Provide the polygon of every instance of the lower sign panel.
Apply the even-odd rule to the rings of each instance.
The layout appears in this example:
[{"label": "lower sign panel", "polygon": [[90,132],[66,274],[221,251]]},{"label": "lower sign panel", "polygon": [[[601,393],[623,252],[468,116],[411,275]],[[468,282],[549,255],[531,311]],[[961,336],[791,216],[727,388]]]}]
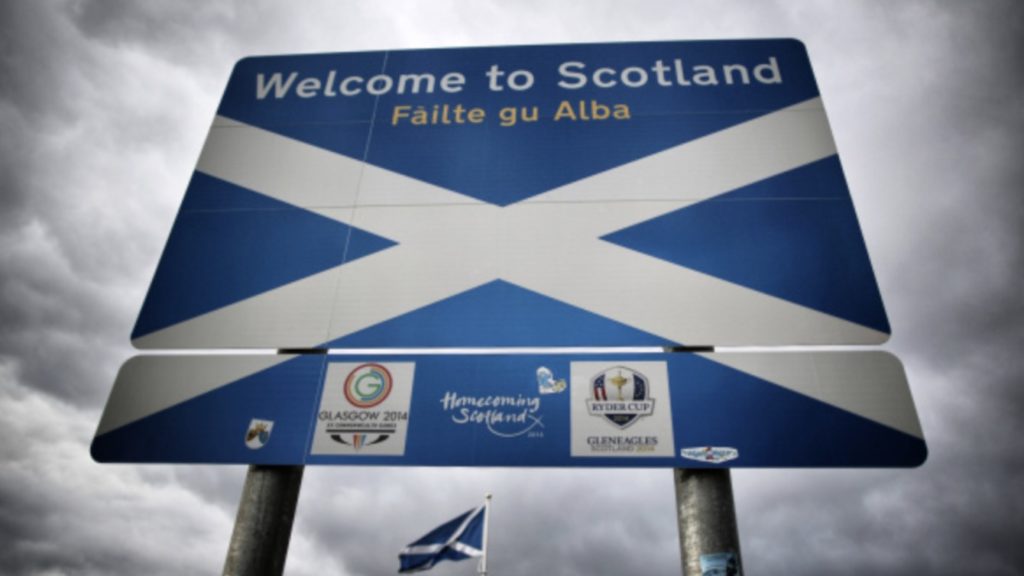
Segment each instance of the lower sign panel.
[{"label": "lower sign panel", "polygon": [[99,462],[314,464],[416,466],[635,467],[910,467],[924,463],[926,447],[902,366],[894,356],[880,352],[674,354],[289,356],[147,356],[132,358],[120,371],[91,449]]}]

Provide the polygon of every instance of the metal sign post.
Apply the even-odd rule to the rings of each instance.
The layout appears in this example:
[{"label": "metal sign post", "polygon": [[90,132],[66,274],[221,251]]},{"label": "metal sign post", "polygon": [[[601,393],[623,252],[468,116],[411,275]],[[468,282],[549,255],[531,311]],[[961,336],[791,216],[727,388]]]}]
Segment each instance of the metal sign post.
[{"label": "metal sign post", "polygon": [[[677,526],[679,531],[681,560],[684,574],[704,574],[704,569],[711,564],[721,565],[726,568],[724,573],[730,576],[742,575],[738,533],[730,470],[726,468],[718,469],[674,468],[674,485],[676,500]],[[665,353],[714,353],[714,346],[689,348],[683,347],[665,347]],[[735,569],[732,573],[728,571],[730,558]]]},{"label": "metal sign post", "polygon": [[724,571],[711,573],[741,576],[740,547],[730,473],[729,469],[693,469],[675,468],[674,474],[681,556],[684,574],[691,575],[705,574],[711,567],[722,567]]},{"label": "metal sign post", "polygon": [[278,576],[283,573],[293,522],[304,470],[304,466],[269,466],[251,465],[248,470],[224,567],[223,576]]},{"label": "metal sign post", "polygon": [[[223,576],[279,576],[283,572],[305,466],[283,466],[249,465],[224,566]],[[277,354],[286,355],[294,354],[325,355],[326,349],[299,350],[280,349]]]}]

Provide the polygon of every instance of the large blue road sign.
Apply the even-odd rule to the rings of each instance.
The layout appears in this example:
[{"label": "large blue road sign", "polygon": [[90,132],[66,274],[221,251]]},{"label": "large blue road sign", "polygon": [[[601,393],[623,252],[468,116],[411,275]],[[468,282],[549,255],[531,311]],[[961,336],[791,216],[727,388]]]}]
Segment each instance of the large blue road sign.
[{"label": "large blue road sign", "polygon": [[374,52],[247,58],[236,64],[134,329],[133,342],[139,348],[354,348],[363,347],[870,344],[886,340],[889,326],[807,55],[797,40],[593,44]]},{"label": "large blue road sign", "polygon": [[663,467],[907,467],[922,464],[927,452],[901,363],[883,352],[775,353],[348,356],[340,355],[149,356],[131,359],[120,372],[91,448],[94,459],[103,462],[314,464],[450,466]]}]

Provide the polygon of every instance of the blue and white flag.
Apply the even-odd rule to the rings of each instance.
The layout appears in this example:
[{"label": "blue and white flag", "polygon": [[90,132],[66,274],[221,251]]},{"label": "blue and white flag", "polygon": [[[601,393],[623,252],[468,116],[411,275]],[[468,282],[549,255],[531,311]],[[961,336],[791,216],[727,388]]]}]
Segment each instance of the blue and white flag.
[{"label": "blue and white flag", "polygon": [[466,512],[434,529],[402,550],[399,555],[400,563],[399,573],[415,572],[429,570],[440,560],[462,560],[473,557],[481,558],[485,556],[485,542],[487,505],[485,504]]},{"label": "blue and white flag", "polygon": [[[880,344],[888,338],[889,324],[808,56],[800,43],[791,39],[590,44],[389,51],[246,58],[233,71],[133,332],[133,344],[140,349],[255,348],[590,347],[708,345]],[[533,88],[506,89],[495,75],[536,78]]]}]

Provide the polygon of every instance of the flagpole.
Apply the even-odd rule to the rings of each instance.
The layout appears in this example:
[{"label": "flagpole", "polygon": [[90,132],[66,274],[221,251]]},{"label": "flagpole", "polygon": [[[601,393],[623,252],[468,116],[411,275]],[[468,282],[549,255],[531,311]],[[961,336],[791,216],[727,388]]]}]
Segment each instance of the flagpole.
[{"label": "flagpole", "polygon": [[480,576],[487,576],[487,560],[488,538],[488,532],[490,516],[489,508],[492,494],[488,493],[485,497],[484,512],[484,523],[482,541],[482,554],[478,569]]}]

